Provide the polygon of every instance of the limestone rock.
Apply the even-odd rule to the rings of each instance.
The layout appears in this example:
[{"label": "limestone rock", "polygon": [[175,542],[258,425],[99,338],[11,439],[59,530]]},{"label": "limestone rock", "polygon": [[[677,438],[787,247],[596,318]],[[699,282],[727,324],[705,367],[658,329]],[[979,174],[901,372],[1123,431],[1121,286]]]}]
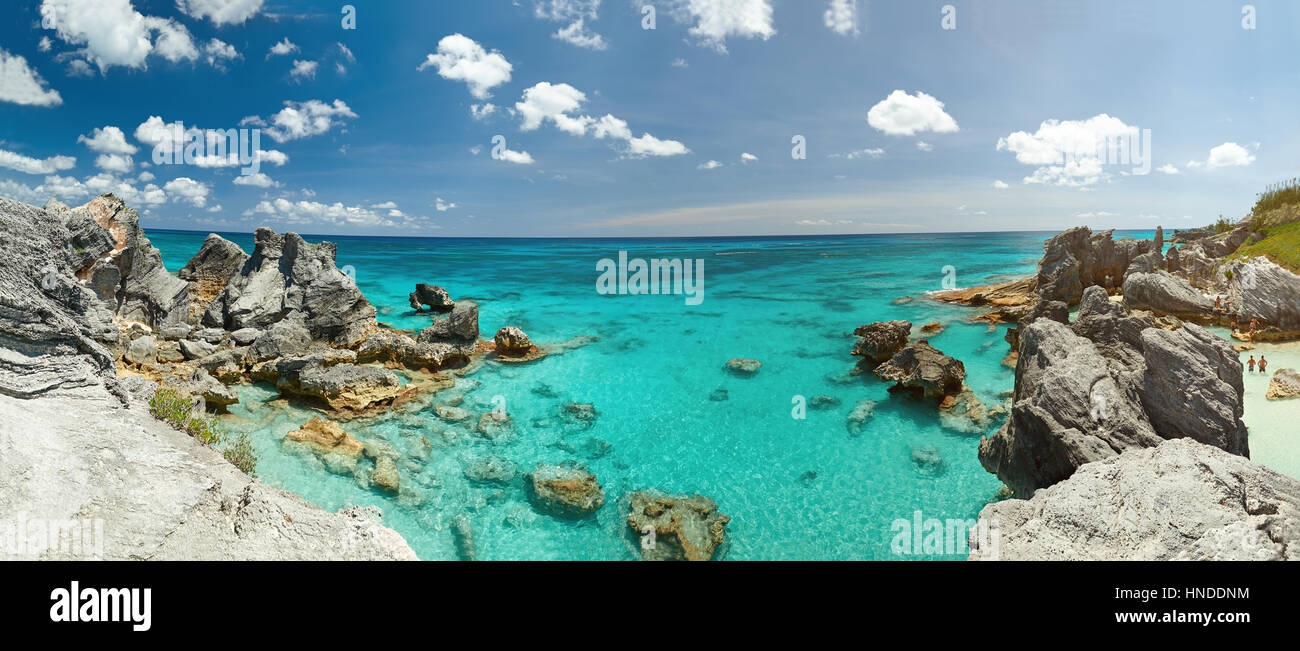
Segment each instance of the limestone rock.
[{"label": "limestone rock", "polygon": [[892,357],[908,343],[912,324],[904,319],[895,321],[877,322],[861,326],[854,330],[854,335],[859,337],[852,351],[852,355],[864,357],[874,363],[880,363],[886,361]]},{"label": "limestone rock", "polygon": [[1124,304],[1131,309],[1149,309],[1159,314],[1175,316],[1181,318],[1196,318],[1212,316],[1214,312],[1214,301],[1194,288],[1185,280],[1163,270],[1146,273],[1130,273],[1123,282]]},{"label": "limestone rock", "polygon": [[541,511],[564,518],[582,518],[595,513],[604,503],[604,492],[595,475],[590,474],[580,468],[568,466],[557,466],[540,464],[529,476],[531,491],[530,496]]},{"label": "limestone rock", "polygon": [[533,345],[527,334],[517,327],[509,326],[499,329],[494,338],[497,352],[512,355],[524,355],[531,351]]},{"label": "limestone rock", "polygon": [[752,376],[756,374],[762,366],[762,362],[754,359],[738,358],[732,358],[726,364],[726,368],[734,374],[742,376]]},{"label": "limestone rock", "polygon": [[1266,399],[1272,399],[1300,398],[1300,372],[1289,368],[1280,368],[1274,373],[1266,393]]},{"label": "limestone rock", "polygon": [[411,306],[419,313],[425,305],[434,311],[443,312],[453,310],[454,304],[445,288],[440,286],[421,283],[416,285],[416,291],[411,293],[409,297]]},{"label": "limestone rock", "polygon": [[626,520],[634,536],[641,539],[642,560],[677,560],[700,561],[712,560],[719,547],[725,542],[727,524],[731,518],[720,513],[715,502],[704,496],[669,495],[653,491],[640,491],[630,495],[630,510]]},{"label": "limestone rock", "polygon": [[472,343],[476,341],[479,335],[478,312],[478,305],[475,301],[463,300],[455,303],[448,317],[444,319],[436,319],[432,325],[420,331],[418,341],[422,343]]},{"label": "limestone rock", "polygon": [[875,369],[876,376],[883,381],[895,383],[899,387],[916,391],[926,398],[941,399],[947,395],[955,395],[961,391],[966,374],[963,363],[937,350],[924,339],[905,347],[887,361]]}]

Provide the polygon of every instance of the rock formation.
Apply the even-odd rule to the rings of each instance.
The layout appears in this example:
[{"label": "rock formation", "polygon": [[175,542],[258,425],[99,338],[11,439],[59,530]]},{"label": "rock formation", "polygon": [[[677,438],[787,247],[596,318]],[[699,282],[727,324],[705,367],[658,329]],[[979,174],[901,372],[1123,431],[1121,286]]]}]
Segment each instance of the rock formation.
[{"label": "rock formation", "polygon": [[1157,249],[1153,240],[1112,239],[1113,230],[1094,233],[1087,227],[1077,227],[1054,236],[1044,244],[1045,254],[1039,264],[1037,279],[1037,292],[1043,300],[1058,301],[1073,305],[1081,299],[1084,288],[1095,285],[1107,289],[1119,288],[1130,265],[1135,258]]},{"label": "rock formation", "polygon": [[1300,372],[1290,368],[1282,368],[1275,371],[1265,395],[1267,399],[1277,399],[1300,398]]},{"label": "rock formation", "polygon": [[604,492],[596,477],[581,468],[569,466],[558,466],[539,464],[529,476],[530,496],[539,509],[550,514],[566,518],[580,518],[592,515],[604,504]]},{"label": "rock formation", "polygon": [[713,500],[700,496],[668,495],[652,491],[642,491],[631,494],[627,523],[633,534],[640,540],[640,550],[643,560],[673,560],[706,561],[714,558],[715,553],[725,540],[725,528],[731,518],[720,513]]},{"label": "rock formation", "polygon": [[875,369],[876,376],[883,381],[896,383],[897,387],[914,391],[926,398],[941,400],[946,396],[960,393],[964,384],[965,368],[961,362],[944,354],[923,339],[905,347],[887,361]]},{"label": "rock formation", "polygon": [[209,234],[198,252],[178,273],[178,278],[190,282],[191,306],[190,310],[192,318],[201,318],[213,301],[225,288],[230,279],[242,271],[250,256],[235,244],[215,234]]},{"label": "rock formation", "polygon": [[744,358],[732,358],[726,362],[725,367],[733,374],[746,377],[756,375],[763,363],[759,360]]},{"label": "rock formation", "polygon": [[1300,277],[1263,257],[1257,257],[1248,261],[1233,261],[1222,268],[1231,274],[1226,281],[1229,299],[1240,323],[1247,323],[1253,318],[1257,318],[1264,327],[1277,331],[1272,338],[1300,337]]},{"label": "rock formation", "polygon": [[1080,467],[1071,477],[1033,495],[1031,499],[1011,499],[986,506],[980,514],[980,527],[996,526],[996,535],[971,552],[970,560],[1300,560],[1300,480],[1277,473],[1244,458],[1188,439],[1164,441],[1156,447],[1132,449]]},{"label": "rock formation", "polygon": [[454,307],[454,303],[451,299],[446,289],[440,286],[421,283],[416,285],[416,291],[409,295],[410,306],[419,313],[426,306],[433,311],[444,312],[449,311]]},{"label": "rock formation", "polygon": [[912,326],[910,322],[903,320],[896,320],[884,322],[877,322],[861,326],[854,330],[854,335],[859,337],[851,353],[877,364],[887,361],[903,348],[908,342]]}]

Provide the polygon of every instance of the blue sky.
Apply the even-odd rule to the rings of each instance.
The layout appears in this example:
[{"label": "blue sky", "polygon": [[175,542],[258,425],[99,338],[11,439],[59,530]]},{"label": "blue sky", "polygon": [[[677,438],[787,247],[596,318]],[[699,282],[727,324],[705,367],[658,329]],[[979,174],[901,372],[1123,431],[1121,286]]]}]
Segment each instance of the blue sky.
[{"label": "blue sky", "polygon": [[[1080,224],[1119,228],[1188,227],[1245,214],[1263,185],[1299,175],[1300,78],[1294,43],[1300,8],[1287,2],[1158,2],[849,0],[480,0],[311,2],[266,0],[20,0],[0,29],[0,195],[41,204],[53,194],[72,204],[111,188],[141,210],[145,227],[247,231],[261,225],[316,234],[472,236],[664,236],[1058,229]],[[245,177],[238,166],[150,163],[161,123],[200,129],[261,128],[261,176]],[[1150,130],[1149,170],[1079,154],[1094,138]],[[655,30],[643,29],[646,4],[655,6]],[[792,157],[795,135],[805,141],[806,158]],[[355,30],[343,27],[347,4],[355,9]]]}]

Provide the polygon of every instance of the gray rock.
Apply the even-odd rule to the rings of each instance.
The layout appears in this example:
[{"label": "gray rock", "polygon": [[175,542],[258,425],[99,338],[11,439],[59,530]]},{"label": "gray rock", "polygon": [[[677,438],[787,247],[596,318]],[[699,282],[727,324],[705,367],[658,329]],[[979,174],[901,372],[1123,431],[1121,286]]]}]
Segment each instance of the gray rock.
[{"label": "gray rock", "polygon": [[453,310],[454,304],[445,288],[439,286],[420,283],[416,285],[416,291],[409,295],[410,304],[418,313],[425,305],[434,311],[443,312]]},{"label": "gray rock", "polygon": [[873,400],[863,399],[858,401],[846,419],[846,427],[850,435],[856,437],[865,432],[868,424],[873,417],[876,404]]},{"label": "gray rock", "polygon": [[463,513],[455,516],[450,523],[454,542],[456,546],[458,558],[463,561],[476,561],[476,552],[474,536],[469,516]]},{"label": "gray rock", "polygon": [[186,360],[191,360],[202,359],[212,354],[216,351],[216,347],[209,343],[201,341],[185,340],[178,341],[180,351]]},{"label": "gray rock", "polygon": [[125,360],[133,364],[142,364],[155,362],[157,358],[158,346],[156,340],[151,336],[141,336],[131,341],[124,356]]},{"label": "gray rock", "polygon": [[219,328],[203,328],[192,333],[192,338],[214,345],[220,344],[226,337],[226,332]]},{"label": "gray rock", "polygon": [[164,386],[176,389],[193,396],[199,396],[203,398],[206,405],[210,407],[224,408],[239,401],[237,393],[212,377],[204,368],[197,368],[185,377],[168,376],[163,382]]},{"label": "gray rock", "polygon": [[1070,478],[1033,495],[1032,499],[1005,500],[985,507],[980,515],[980,526],[988,531],[996,522],[997,535],[971,552],[970,560],[1300,560],[1300,482],[1235,455],[1185,438],[1161,443],[1158,447],[1130,450],[1121,455],[1082,466]]},{"label": "gray rock", "polygon": [[1248,261],[1234,261],[1225,265],[1224,269],[1232,272],[1231,280],[1227,280],[1229,298],[1235,312],[1239,314],[1239,320],[1247,323],[1255,317],[1266,327],[1274,327],[1286,333],[1300,333],[1300,277],[1263,257],[1257,257]]},{"label": "gray rock", "polygon": [[517,465],[507,459],[496,456],[485,456],[483,457],[476,457],[464,462],[463,471],[466,478],[475,483],[485,483],[508,484],[518,475]]},{"label": "gray rock", "polygon": [[300,355],[304,353],[310,348],[312,341],[311,333],[303,323],[297,320],[287,319],[276,323],[260,334],[253,343],[249,350],[249,356],[256,361]]},{"label": "gray rock", "polygon": [[1084,288],[1095,284],[1107,289],[1120,287],[1127,269],[1137,257],[1156,249],[1152,240],[1112,239],[1113,230],[1094,233],[1087,227],[1076,227],[1053,237],[1044,244],[1045,254],[1039,264],[1036,289],[1042,300],[1060,301],[1072,306],[1080,300]]},{"label": "gray rock", "polygon": [[173,325],[168,325],[158,328],[158,335],[165,340],[174,341],[185,339],[193,332],[193,328],[187,324],[177,324]]},{"label": "gray rock", "polygon": [[875,375],[883,381],[896,383],[898,387],[912,390],[927,398],[939,399],[948,395],[955,395],[960,392],[966,375],[964,365],[959,361],[944,354],[923,339],[905,347],[887,361],[875,369]]},{"label": "gray rock", "polygon": [[863,357],[875,363],[880,363],[888,360],[901,350],[908,342],[912,325],[909,321],[902,320],[878,322],[858,327],[853,334],[859,337],[852,351],[853,355]]},{"label": "gray rock", "polygon": [[216,234],[209,234],[205,239],[199,251],[177,274],[180,279],[188,281],[210,282],[217,283],[223,288],[228,280],[241,271],[250,258],[239,246]]},{"label": "gray rock", "polygon": [[1249,456],[1247,429],[1241,419],[1244,409],[1243,374],[1239,356],[1229,343],[1193,324],[1174,331],[1151,328],[1142,332],[1146,367],[1141,395],[1143,406],[1157,433],[1167,439],[1187,437],[1241,456]]},{"label": "gray rock", "polygon": [[247,346],[252,344],[263,334],[260,330],[253,328],[243,328],[230,333],[230,337],[238,346]]},{"label": "gray rock", "polygon": [[457,301],[446,319],[436,319],[432,325],[420,331],[418,338],[419,343],[463,343],[476,341],[479,335],[478,312],[478,303],[469,300]]},{"label": "gray rock", "polygon": [[1191,286],[1186,280],[1165,271],[1161,270],[1147,273],[1130,273],[1123,282],[1124,299],[1126,306],[1132,309],[1148,309],[1159,314],[1175,316],[1181,318],[1198,318],[1214,316],[1214,301]]}]

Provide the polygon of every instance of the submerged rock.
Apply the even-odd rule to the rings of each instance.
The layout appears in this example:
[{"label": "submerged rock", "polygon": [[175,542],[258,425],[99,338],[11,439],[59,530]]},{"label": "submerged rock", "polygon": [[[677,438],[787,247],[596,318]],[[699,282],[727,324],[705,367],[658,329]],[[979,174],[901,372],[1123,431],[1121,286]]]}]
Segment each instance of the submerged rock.
[{"label": "submerged rock", "polygon": [[961,362],[944,354],[923,339],[905,347],[889,360],[875,369],[875,375],[883,381],[896,383],[898,387],[915,391],[926,398],[941,400],[944,396],[957,394],[961,391],[966,374],[964,366]]},{"label": "submerged rock", "polygon": [[377,457],[375,461],[375,466],[371,474],[371,480],[373,484],[388,492],[396,494],[400,488],[400,475],[394,458],[386,455]]},{"label": "submerged rock", "polygon": [[1266,395],[1267,400],[1277,399],[1296,398],[1300,397],[1300,372],[1289,368],[1281,368],[1276,371],[1270,382]]},{"label": "submerged rock", "polygon": [[757,373],[763,364],[759,361],[754,359],[738,358],[732,358],[726,364],[726,368],[734,374],[742,376],[751,376]]},{"label": "submerged rock", "polygon": [[285,434],[283,444],[287,446],[299,445],[323,457],[333,457],[354,469],[363,454],[364,446],[356,439],[349,435],[337,424],[314,416],[298,429]]},{"label": "submerged rock", "polygon": [[926,446],[919,448],[912,448],[911,453],[911,460],[921,475],[927,477],[936,477],[946,473],[947,465],[935,446]]},{"label": "submerged rock", "polygon": [[854,335],[859,337],[852,351],[852,355],[864,357],[874,363],[880,363],[886,361],[892,357],[908,343],[912,324],[904,319],[895,321],[879,322],[861,326],[854,330]]},{"label": "submerged rock", "polygon": [[1001,501],[985,507],[980,514],[981,527],[995,522],[999,534],[993,543],[973,550],[970,560],[1300,560],[1300,481],[1280,474],[1237,455],[1187,439],[1175,439],[1147,449],[1132,449],[1120,455],[1080,467],[1069,479],[1035,493],[1032,498]]},{"label": "submerged rock", "polygon": [[518,470],[514,463],[502,457],[490,455],[482,457],[475,457],[463,462],[463,473],[470,481],[478,483],[485,483],[508,484],[517,476]]},{"label": "submerged rock", "polygon": [[709,396],[709,400],[716,402],[727,401],[729,398],[729,393],[727,389],[718,388],[712,391]]},{"label": "submerged rock", "polygon": [[476,561],[476,549],[474,536],[469,516],[463,513],[455,516],[451,522],[451,529],[459,560],[464,561]]},{"label": "submerged rock", "polygon": [[725,541],[727,524],[731,518],[720,513],[715,502],[704,496],[668,495],[653,491],[639,491],[631,494],[627,522],[634,535],[640,537],[642,560],[669,560],[707,561],[713,559],[716,551]]},{"label": "submerged rock", "polygon": [[862,434],[866,429],[868,423],[874,417],[874,413],[876,402],[868,399],[864,399],[858,401],[846,419],[846,427],[850,435],[856,437]]},{"label": "submerged rock", "polygon": [[529,476],[531,491],[530,496],[540,511],[563,518],[581,518],[591,515],[604,504],[604,492],[595,475],[590,474],[583,469],[569,466],[539,465]]}]

